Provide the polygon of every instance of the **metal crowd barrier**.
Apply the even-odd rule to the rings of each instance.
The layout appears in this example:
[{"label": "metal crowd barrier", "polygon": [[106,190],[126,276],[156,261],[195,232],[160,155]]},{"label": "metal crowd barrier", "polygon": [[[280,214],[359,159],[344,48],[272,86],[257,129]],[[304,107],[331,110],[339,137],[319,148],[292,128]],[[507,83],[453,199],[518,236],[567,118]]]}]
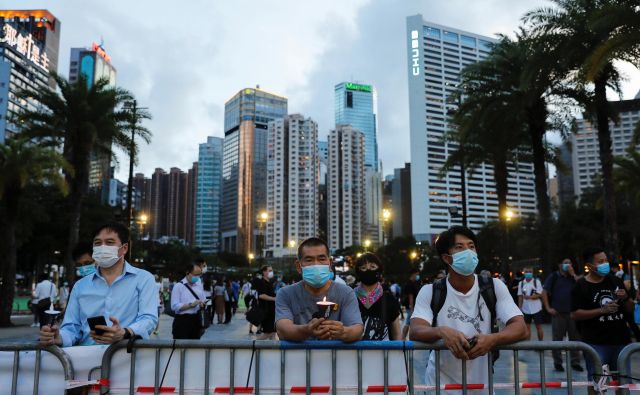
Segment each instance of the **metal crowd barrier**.
[{"label": "metal crowd barrier", "polygon": [[39,387],[41,367],[41,359],[43,350],[51,354],[59,360],[63,369],[66,382],[73,380],[74,376],[74,368],[71,360],[65,352],[61,348],[54,346],[43,347],[37,342],[30,343],[0,344],[0,352],[14,352],[13,362],[13,366],[11,384],[11,395],[16,395],[18,390],[18,380],[20,364],[20,352],[31,351],[35,351],[35,361],[33,381],[33,395],[39,394]]},{"label": "metal crowd barrier", "polygon": [[[440,352],[447,349],[442,341],[432,344],[399,341],[379,342],[364,341],[347,344],[333,341],[311,341],[298,343],[270,341],[228,341],[215,343],[197,340],[158,341],[140,340],[133,343],[130,356],[119,362],[125,364],[128,358],[129,380],[128,386],[123,385],[120,389],[127,388],[130,394],[145,392],[157,394],[176,391],[180,394],[200,392],[200,388],[185,388],[185,363],[187,350],[204,352],[202,383],[202,394],[223,393],[231,395],[249,393],[274,392],[284,395],[288,393],[322,393],[355,392],[359,395],[366,393],[406,393],[414,395],[416,391],[434,391],[439,394],[444,390],[458,390],[465,395],[471,390],[483,389],[493,393],[493,389],[504,389],[519,395],[522,388],[537,388],[544,395],[549,388],[562,388],[572,395],[575,387],[590,387],[590,382],[573,382],[572,369],[566,369],[566,382],[548,381],[545,373],[544,352],[551,350],[563,350],[566,366],[570,367],[570,351],[583,351],[585,358],[593,359],[595,367],[594,378],[603,375],[601,359],[593,348],[582,342],[527,341],[500,347],[498,349],[513,351],[514,383],[494,383],[491,353],[481,358],[488,358],[488,385],[467,382],[467,362],[461,359],[462,383],[441,385],[440,370]],[[429,350],[435,353],[437,372],[435,385],[415,385],[414,362],[414,351]],[[357,351],[357,386],[337,388],[337,353],[346,350]],[[285,387],[286,365],[286,352],[298,350],[305,352],[304,375],[305,386]],[[384,373],[381,379],[382,384],[365,386],[363,382],[363,352],[382,351]],[[229,375],[228,386],[212,388],[210,379],[211,355],[215,350],[229,350],[228,361]],[[154,386],[136,387],[136,353],[141,350],[153,350],[155,357],[153,376]],[[540,371],[540,381],[535,383],[521,382],[518,364],[519,352],[526,350],[537,352]],[[313,351],[330,352],[331,381],[321,386],[313,386],[311,362]],[[169,361],[162,372],[160,350],[171,350],[171,356],[176,350],[179,354],[179,386],[175,387],[161,387]],[[261,387],[261,351],[275,350],[280,352],[279,369],[274,366],[267,366],[270,375],[279,375],[280,386]],[[102,358],[101,394],[109,394],[113,359],[117,352],[127,347],[126,340],[109,346]],[[404,358],[403,374],[406,369],[406,377],[401,378],[407,384],[397,385],[398,376],[394,376],[395,384],[390,383],[389,370],[389,354],[393,352],[402,351]],[[236,354],[237,350],[252,350],[247,383],[236,384]],[[249,378],[253,372],[253,385],[249,387]]]},{"label": "metal crowd barrier", "polygon": [[[620,376],[620,383],[624,385],[627,384],[627,385],[632,384],[630,366],[631,368],[631,360],[632,354],[640,352],[640,343],[631,343],[624,348],[620,353],[617,359],[618,372]],[[629,388],[623,388],[622,394],[628,395],[630,392]]]}]

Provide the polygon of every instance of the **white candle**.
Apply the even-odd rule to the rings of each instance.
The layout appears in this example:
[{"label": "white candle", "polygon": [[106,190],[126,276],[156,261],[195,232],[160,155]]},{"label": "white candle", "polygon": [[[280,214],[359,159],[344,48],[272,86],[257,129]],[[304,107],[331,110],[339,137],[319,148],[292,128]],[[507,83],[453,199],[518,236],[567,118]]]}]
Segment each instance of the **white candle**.
[{"label": "white candle", "polygon": [[336,303],[329,301],[326,300],[326,296],[325,296],[322,301],[318,301],[316,304],[319,306],[320,306],[325,309],[324,318],[328,318],[329,315],[331,310],[331,307],[335,305]]}]

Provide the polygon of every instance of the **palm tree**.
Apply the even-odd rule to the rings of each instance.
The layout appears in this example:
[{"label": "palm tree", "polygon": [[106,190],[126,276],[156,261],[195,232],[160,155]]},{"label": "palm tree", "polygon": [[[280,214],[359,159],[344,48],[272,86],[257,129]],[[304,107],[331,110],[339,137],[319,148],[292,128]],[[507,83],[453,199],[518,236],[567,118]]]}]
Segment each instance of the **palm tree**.
[{"label": "palm tree", "polygon": [[78,241],[82,205],[89,191],[90,156],[92,152],[112,157],[112,144],[127,151],[133,143],[126,132],[128,126],[129,112],[121,106],[126,102],[132,100],[132,95],[124,89],[110,86],[106,79],[101,79],[93,84],[88,84],[86,77],[80,74],[77,82],[71,83],[58,75],[52,74],[60,93],[55,89],[49,88],[36,91],[26,91],[21,93],[21,97],[31,97],[43,105],[39,108],[22,112],[18,115],[17,120],[26,135],[41,142],[58,147],[62,146],[63,155],[74,171],[65,171],[65,177],[70,187],[69,202],[70,220],[67,247],[65,254],[66,275],[69,282],[73,282],[74,273],[71,252]]},{"label": "palm tree", "polygon": [[52,149],[32,144],[27,138],[21,136],[6,140],[5,144],[0,146],[0,198],[2,213],[2,221],[3,239],[7,241],[6,248],[2,253],[6,254],[6,264],[2,266],[2,284],[0,288],[0,326],[9,326],[13,303],[17,262],[17,252],[18,244],[16,236],[16,231],[19,220],[19,215],[25,189],[34,184],[47,184],[55,187],[64,193],[68,190],[63,176],[59,172],[61,168],[71,173],[71,170],[63,157]]},{"label": "palm tree", "polygon": [[614,64],[614,60],[626,60],[623,49],[629,46],[618,44],[629,37],[625,30],[627,18],[603,18],[610,10],[622,8],[630,13],[637,9],[638,0],[552,0],[555,6],[535,9],[525,15],[524,21],[530,25],[534,34],[546,40],[555,50],[557,62],[563,63],[574,72],[569,74],[576,86],[591,84],[594,90],[581,102],[587,116],[595,119],[598,131],[601,172],[603,183],[605,239],[607,251],[615,253],[618,249],[618,237],[615,194],[613,178],[613,156],[611,148],[612,142],[610,132],[609,123],[615,116],[609,106],[606,95],[607,87],[620,93],[620,75]]},{"label": "palm tree", "polygon": [[[627,202],[628,206],[637,210],[640,206],[640,152],[636,151],[632,145],[627,151],[628,157],[619,156],[614,158],[614,163],[617,165],[614,169],[614,178],[616,186],[616,190],[624,195]],[[638,226],[638,219],[637,215],[631,217],[635,220],[632,227],[628,230],[632,233],[632,249],[636,260],[640,255],[637,238]]]}]

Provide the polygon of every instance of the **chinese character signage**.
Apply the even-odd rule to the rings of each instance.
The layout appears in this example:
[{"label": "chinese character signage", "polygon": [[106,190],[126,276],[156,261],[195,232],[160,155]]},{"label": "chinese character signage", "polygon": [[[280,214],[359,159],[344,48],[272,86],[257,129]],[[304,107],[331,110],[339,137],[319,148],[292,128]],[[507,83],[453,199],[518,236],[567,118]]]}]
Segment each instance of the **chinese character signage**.
[{"label": "chinese character signage", "polygon": [[3,33],[4,37],[0,39],[0,43],[5,43],[9,46],[14,48],[21,54],[48,73],[49,63],[49,59],[46,53],[37,46],[36,42],[31,34],[24,35],[19,33],[14,27],[6,23],[3,28]]}]

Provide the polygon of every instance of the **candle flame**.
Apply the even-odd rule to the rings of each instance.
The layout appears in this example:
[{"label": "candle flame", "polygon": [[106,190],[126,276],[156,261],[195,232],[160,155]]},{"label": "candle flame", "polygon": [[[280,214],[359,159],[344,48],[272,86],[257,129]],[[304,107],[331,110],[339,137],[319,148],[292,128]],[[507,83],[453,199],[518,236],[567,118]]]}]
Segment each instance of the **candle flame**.
[{"label": "candle flame", "polygon": [[323,302],[326,302],[326,295],[323,299]]}]

